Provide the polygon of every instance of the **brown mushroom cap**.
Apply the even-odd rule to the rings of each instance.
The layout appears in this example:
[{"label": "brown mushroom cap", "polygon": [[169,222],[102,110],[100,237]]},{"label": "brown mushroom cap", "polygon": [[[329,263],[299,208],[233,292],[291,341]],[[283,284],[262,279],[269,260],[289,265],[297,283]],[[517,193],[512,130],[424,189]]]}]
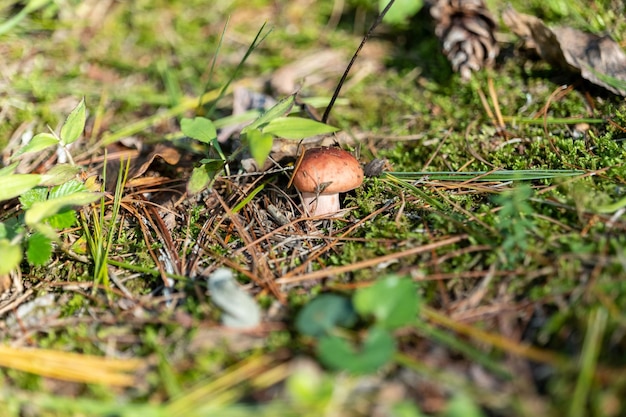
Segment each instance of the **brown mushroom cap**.
[{"label": "brown mushroom cap", "polygon": [[325,194],[334,194],[349,191],[361,185],[364,176],[362,168],[356,158],[348,152],[336,147],[320,147],[306,150],[304,155],[296,171],[293,175],[293,183],[296,188],[302,192]]}]

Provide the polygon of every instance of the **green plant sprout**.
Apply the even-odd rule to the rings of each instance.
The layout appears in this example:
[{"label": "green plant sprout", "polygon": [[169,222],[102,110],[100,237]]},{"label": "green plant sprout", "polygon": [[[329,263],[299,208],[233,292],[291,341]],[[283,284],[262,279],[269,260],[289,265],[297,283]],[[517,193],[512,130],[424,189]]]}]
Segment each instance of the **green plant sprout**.
[{"label": "green plant sprout", "polygon": [[[280,101],[241,130],[241,137],[243,146],[230,155],[231,159],[247,147],[259,166],[262,166],[269,155],[276,137],[295,140],[299,140],[313,136],[335,132],[339,129],[332,126],[306,118],[293,116],[288,116],[295,103],[295,95],[290,95]],[[229,160],[223,152],[217,139],[217,131],[213,122],[205,117],[197,117],[193,119],[185,118],[181,120],[181,131],[188,137],[209,145],[209,150],[214,149],[219,158],[208,156],[200,161],[201,165],[193,170],[188,186],[188,191],[192,194],[199,192],[208,186],[220,171],[226,167]]]},{"label": "green plant sprout", "polygon": [[[317,339],[317,355],[321,362],[332,369],[348,371],[357,374],[372,373],[391,361],[396,350],[395,340],[391,332],[396,329],[412,323],[419,313],[419,300],[416,287],[410,278],[388,275],[369,287],[358,289],[351,299],[335,294],[322,294],[305,306],[296,318],[296,328],[303,334]],[[358,337],[347,330],[353,328],[359,320],[373,323],[366,330],[361,343],[356,343]]]},{"label": "green plant sprout", "polygon": [[86,121],[86,109],[84,97],[72,111],[62,126],[58,136],[53,130],[49,133],[40,133],[36,135],[23,147],[13,156],[13,160],[24,154],[38,152],[53,146],[60,146],[64,151],[72,166],[74,165],[73,160],[69,151],[69,146],[77,140],[83,133]]},{"label": "green plant sprout", "polygon": [[[280,101],[252,122],[241,131],[241,137],[243,145],[228,158],[224,153],[217,139],[216,120],[215,122],[206,117],[185,118],[181,119],[181,131],[185,136],[210,146],[207,150],[207,157],[200,161],[201,165],[193,169],[187,188],[188,192],[193,195],[208,187],[220,172],[224,169],[229,173],[228,161],[247,147],[258,165],[262,167],[271,150],[275,137],[298,140],[308,137],[337,131],[337,128],[309,119],[298,117],[286,117],[291,111],[295,102],[295,94]],[[262,34],[267,25],[263,24],[228,80],[223,86],[208,111],[209,115],[213,113],[218,101],[222,98],[248,58],[269,33]],[[222,44],[226,28],[225,26],[210,68],[210,79],[214,71],[217,55]],[[199,100],[198,107],[202,104],[202,99]]]},{"label": "green plant sprout", "polygon": [[[0,202],[19,197],[23,213],[16,217],[5,219],[0,223],[0,251],[3,255],[3,261],[0,265],[0,274],[7,274],[18,267],[24,256],[25,247],[28,262],[34,265],[43,265],[50,260],[52,253],[52,244],[59,241],[58,230],[70,227],[76,224],[77,219],[75,207],[89,204],[100,198],[100,194],[89,191],[85,185],[74,177],[80,169],[72,164],[59,164],[45,174],[15,174],[19,162],[15,162],[0,170],[0,176],[3,186],[0,190]],[[62,146],[71,160],[67,146],[77,140],[83,132],[85,124],[85,103],[82,99],[62,125],[60,135],[46,133],[38,134],[18,152],[14,159],[24,154],[41,151],[51,146]]]},{"label": "green plant sprout", "polygon": [[[84,233],[87,241],[87,245],[94,263],[93,275],[95,284],[92,290],[95,292],[100,284],[109,289],[108,257],[110,252],[118,223],[118,217],[121,205],[122,196],[130,167],[130,159],[122,161],[121,168],[118,174],[110,218],[106,220],[105,200],[103,195],[101,198],[99,211],[91,210],[91,224],[85,214],[81,217],[81,221]],[[103,184],[106,184],[106,152],[103,174]]]},{"label": "green plant sprout", "polygon": [[530,245],[529,240],[529,235],[534,229],[534,225],[531,218],[534,213],[533,208],[528,202],[534,192],[529,184],[521,184],[514,189],[497,196],[494,199],[496,203],[502,205],[501,209],[498,213],[498,219],[496,226],[502,237],[501,252],[506,259],[508,264],[512,264],[524,258]]}]

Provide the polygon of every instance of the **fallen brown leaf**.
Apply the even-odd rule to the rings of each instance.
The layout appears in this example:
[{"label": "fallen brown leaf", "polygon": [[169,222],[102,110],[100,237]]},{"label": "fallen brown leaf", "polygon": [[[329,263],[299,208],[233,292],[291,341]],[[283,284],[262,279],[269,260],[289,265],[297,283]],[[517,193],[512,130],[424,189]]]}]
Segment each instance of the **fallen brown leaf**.
[{"label": "fallen brown leaf", "polygon": [[[626,55],[619,45],[608,36],[600,36],[564,26],[550,28],[540,19],[534,16],[519,13],[510,6],[502,14],[503,21],[515,34],[524,40],[526,48],[534,50],[545,60],[554,66],[579,74],[583,78],[616,94],[626,96]],[[609,81],[611,77],[624,86]]]}]

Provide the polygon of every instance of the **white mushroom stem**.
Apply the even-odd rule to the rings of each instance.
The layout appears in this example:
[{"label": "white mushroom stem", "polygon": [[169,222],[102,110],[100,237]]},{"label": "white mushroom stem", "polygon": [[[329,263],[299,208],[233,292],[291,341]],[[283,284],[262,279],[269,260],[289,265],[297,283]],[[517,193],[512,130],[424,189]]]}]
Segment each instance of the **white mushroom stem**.
[{"label": "white mushroom stem", "polygon": [[311,216],[324,216],[337,213],[340,209],[339,193],[331,194],[322,194],[302,192],[302,200],[305,211]]}]

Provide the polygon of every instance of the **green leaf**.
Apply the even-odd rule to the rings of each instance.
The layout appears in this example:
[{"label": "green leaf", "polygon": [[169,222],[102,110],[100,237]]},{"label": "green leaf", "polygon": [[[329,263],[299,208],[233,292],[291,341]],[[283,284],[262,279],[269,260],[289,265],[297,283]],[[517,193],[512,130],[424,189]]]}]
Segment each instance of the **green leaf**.
[{"label": "green leaf", "polygon": [[468,395],[461,393],[455,395],[448,403],[444,412],[441,416],[445,417],[484,417],[485,415],[480,408]]},{"label": "green leaf", "polygon": [[42,180],[40,185],[47,186],[53,186],[65,183],[76,177],[76,175],[81,169],[80,167],[68,164],[58,164],[42,175]]},{"label": "green leaf", "polygon": [[22,249],[19,244],[12,244],[9,240],[5,239],[0,239],[0,252],[2,255],[2,262],[0,262],[0,275],[4,275],[7,274],[18,267],[23,257]]},{"label": "green leaf", "polygon": [[187,186],[187,191],[191,196],[205,189],[215,177],[224,167],[224,161],[220,159],[212,159],[206,158],[200,161],[202,165],[193,169],[192,174]]},{"label": "green leaf", "polygon": [[54,198],[66,196],[78,192],[87,191],[87,190],[83,183],[77,180],[70,180],[52,188],[49,195],[49,198]]},{"label": "green leaf", "polygon": [[12,217],[0,223],[0,239],[7,239],[12,242],[17,236],[25,232],[25,227],[22,221],[17,217]]},{"label": "green leaf", "polygon": [[52,252],[52,241],[48,237],[43,234],[36,232],[28,239],[27,259],[32,265],[42,266],[50,260]]},{"label": "green leaf", "polygon": [[212,178],[208,169],[207,170],[207,165],[202,165],[193,169],[192,173],[187,185],[187,191],[189,195],[194,195],[205,189],[208,185]]},{"label": "green leaf", "polygon": [[86,121],[86,112],[85,101],[83,97],[79,103],[72,111],[65,121],[61,129],[60,136],[62,145],[67,145],[76,141],[81,135],[83,133]]},{"label": "green leaf", "polygon": [[19,196],[38,185],[42,178],[42,176],[38,174],[11,174],[2,177],[2,185],[0,188],[0,201],[8,200],[15,197]]},{"label": "green leaf", "polygon": [[75,210],[70,207],[66,207],[56,214],[45,219],[53,228],[58,229],[64,229],[72,227],[76,224],[78,218]]},{"label": "green leaf", "polygon": [[23,209],[26,210],[30,209],[35,202],[43,202],[48,198],[49,190],[47,187],[38,186],[31,189],[22,194],[19,198],[21,204]]},{"label": "green leaf", "polygon": [[57,241],[59,238],[57,231],[50,225],[45,223],[37,223],[32,226],[35,231],[40,234],[47,237],[49,240],[53,241]]},{"label": "green leaf", "polygon": [[251,129],[245,134],[251,154],[260,168],[262,168],[271,151],[273,144],[273,136],[267,133],[263,133],[257,129]]},{"label": "green leaf", "polygon": [[[404,24],[423,7],[423,0],[395,0],[395,2],[384,17],[383,22],[393,25],[402,25]],[[381,11],[386,7],[390,0],[379,0],[379,10]]]},{"label": "green leaf", "polygon": [[50,217],[69,207],[86,205],[95,201],[101,197],[101,193],[82,192],[78,192],[72,194],[46,200],[42,202],[35,202],[30,209],[25,212],[25,223],[31,226],[39,222],[48,217]]},{"label": "green leaf", "polygon": [[354,295],[353,300],[355,309],[360,315],[365,316],[374,315],[377,325],[387,329],[394,329],[411,323],[417,317],[419,302],[416,287],[412,280],[408,278],[403,278],[393,275],[378,281],[373,286],[358,289]]},{"label": "green leaf", "polygon": [[395,341],[391,334],[383,329],[376,327],[372,327],[369,332],[362,346],[358,348],[345,339],[335,336],[325,336],[320,339],[317,349],[319,359],[322,363],[331,368],[337,370],[345,370],[357,374],[362,374],[371,373],[376,371],[391,360],[396,350]]},{"label": "green leaf", "polygon": [[8,176],[9,175],[14,174],[14,173],[17,168],[19,164],[19,162],[15,162],[1,169],[0,170],[0,177]]},{"label": "green leaf", "polygon": [[275,105],[264,113],[257,119],[243,129],[242,128],[242,133],[246,133],[250,130],[255,129],[261,129],[273,120],[280,117],[287,115],[291,110],[295,102],[295,94],[293,94],[280,101]]},{"label": "green leaf", "polygon": [[[38,187],[30,191],[20,198],[24,208],[29,209],[34,203],[47,201],[49,199],[56,199],[60,197],[64,197],[75,193],[88,191],[84,184],[77,180],[70,180],[52,188],[49,193],[47,187]],[[71,227],[76,223],[77,219],[76,213],[73,206],[69,205],[60,209],[57,214],[45,216],[48,223],[56,229],[62,229]]]},{"label": "green leaf", "polygon": [[24,154],[38,152],[51,146],[59,144],[59,139],[54,135],[50,133],[41,133],[36,135],[24,146],[18,150],[15,155],[13,155],[12,159]]},{"label": "green leaf", "polygon": [[350,327],[356,322],[357,318],[350,300],[345,297],[334,294],[322,294],[311,301],[300,311],[295,322],[297,330],[302,334],[317,337],[322,336],[337,326]]},{"label": "green leaf", "polygon": [[337,128],[314,120],[298,117],[279,117],[268,123],[262,130],[264,133],[268,133],[282,138],[298,140],[317,135],[330,133],[340,130]]},{"label": "green leaf", "polygon": [[196,117],[192,119],[188,118],[183,118],[181,121],[181,129],[184,135],[204,143],[209,143],[217,138],[217,131],[212,121],[206,118],[200,117]]}]

